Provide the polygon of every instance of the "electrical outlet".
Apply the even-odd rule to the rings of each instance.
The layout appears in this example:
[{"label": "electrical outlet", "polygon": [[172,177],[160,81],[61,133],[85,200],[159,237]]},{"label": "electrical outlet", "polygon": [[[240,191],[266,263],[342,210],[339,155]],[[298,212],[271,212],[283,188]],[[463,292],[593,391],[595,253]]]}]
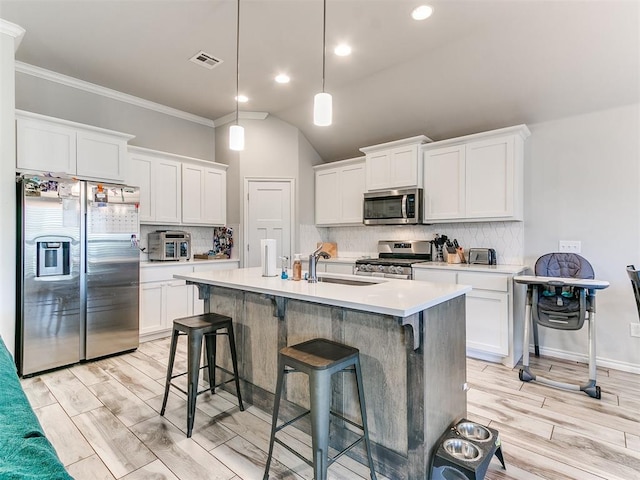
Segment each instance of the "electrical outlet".
[{"label": "electrical outlet", "polygon": [[640,323],[636,322],[631,322],[630,325],[630,335],[633,337],[640,337]]},{"label": "electrical outlet", "polygon": [[581,253],[581,241],[575,241],[559,240],[559,252],[568,253],[577,253],[577,254]]}]

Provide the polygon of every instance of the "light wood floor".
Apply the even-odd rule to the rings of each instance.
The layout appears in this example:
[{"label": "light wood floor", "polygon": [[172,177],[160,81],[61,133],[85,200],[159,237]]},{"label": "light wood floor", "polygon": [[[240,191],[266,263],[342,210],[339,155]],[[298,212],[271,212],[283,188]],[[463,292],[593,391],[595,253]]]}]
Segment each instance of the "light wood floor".
[{"label": "light wood floor", "polygon": [[[270,416],[248,404],[245,412],[240,412],[233,396],[224,392],[199,396],[193,438],[186,439],[186,402],[179,392],[171,394],[165,416],[159,417],[169,346],[168,338],[142,344],[136,352],[73,367],[22,380],[23,386],[46,432],[71,475],[77,480],[102,479],[261,480],[263,472],[270,426]],[[585,395],[519,381],[517,371],[469,358],[467,373],[470,390],[468,394],[468,418],[498,429],[508,470],[502,470],[497,460],[492,460],[486,479],[609,480],[640,480],[640,376],[608,369],[598,368],[598,381],[603,393],[599,401]],[[533,371],[564,381],[578,382],[587,378],[586,365],[542,358],[532,360]],[[272,479],[313,479],[312,470],[293,455],[277,446],[271,471]],[[329,469],[332,480],[357,480],[368,477],[368,468],[343,457]],[[310,439],[305,434],[294,432],[287,441],[304,454],[309,454]],[[186,370],[185,344],[182,340],[175,370]]]}]

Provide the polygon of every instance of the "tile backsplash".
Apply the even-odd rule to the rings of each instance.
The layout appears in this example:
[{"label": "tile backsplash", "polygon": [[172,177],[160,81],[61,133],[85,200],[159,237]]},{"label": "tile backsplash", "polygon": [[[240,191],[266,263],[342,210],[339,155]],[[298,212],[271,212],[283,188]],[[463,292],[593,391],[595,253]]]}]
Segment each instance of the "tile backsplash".
[{"label": "tile backsplash", "polygon": [[300,248],[302,252],[309,252],[314,250],[317,242],[321,241],[338,243],[338,256],[348,257],[377,256],[377,240],[432,240],[436,233],[446,235],[452,239],[457,239],[460,245],[466,250],[471,247],[492,248],[496,250],[498,263],[519,265],[524,263],[524,222],[468,222],[451,224],[404,226],[364,226],[342,227],[317,227],[313,225],[300,225]]}]

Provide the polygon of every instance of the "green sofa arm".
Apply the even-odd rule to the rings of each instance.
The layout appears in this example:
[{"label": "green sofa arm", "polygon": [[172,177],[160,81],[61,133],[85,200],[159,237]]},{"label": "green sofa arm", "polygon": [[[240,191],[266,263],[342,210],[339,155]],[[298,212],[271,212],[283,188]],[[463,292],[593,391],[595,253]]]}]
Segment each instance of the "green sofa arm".
[{"label": "green sofa arm", "polygon": [[73,479],[66,471],[59,459],[54,448],[47,438],[21,386],[13,359],[0,337],[0,478],[4,480],[22,480],[37,479],[58,480]]}]

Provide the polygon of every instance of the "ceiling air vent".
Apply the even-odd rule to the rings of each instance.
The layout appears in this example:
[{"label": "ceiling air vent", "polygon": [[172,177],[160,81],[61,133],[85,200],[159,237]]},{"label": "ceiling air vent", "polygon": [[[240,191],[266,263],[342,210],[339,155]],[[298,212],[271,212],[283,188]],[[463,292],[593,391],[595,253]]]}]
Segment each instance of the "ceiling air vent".
[{"label": "ceiling air vent", "polygon": [[208,69],[212,69],[223,62],[223,61],[203,51],[200,51],[190,59],[190,61]]}]

